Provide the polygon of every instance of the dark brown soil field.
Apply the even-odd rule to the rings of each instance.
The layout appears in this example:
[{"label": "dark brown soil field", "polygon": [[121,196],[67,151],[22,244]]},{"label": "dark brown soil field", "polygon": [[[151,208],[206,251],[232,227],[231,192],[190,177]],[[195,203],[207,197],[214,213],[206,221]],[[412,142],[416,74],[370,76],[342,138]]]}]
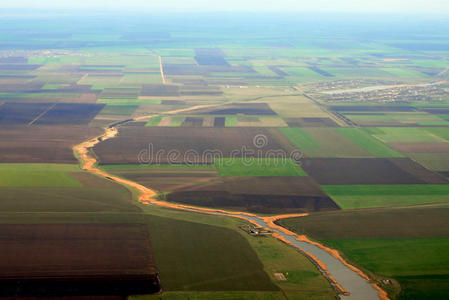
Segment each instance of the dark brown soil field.
[{"label": "dark brown soil field", "polygon": [[449,151],[449,143],[420,143],[418,142],[414,143],[409,143],[400,142],[396,143],[388,143],[389,146],[398,151],[404,153],[448,153]]},{"label": "dark brown soil field", "polygon": [[237,103],[233,104],[225,105],[221,106],[196,110],[191,111],[190,114],[202,114],[223,115],[245,114],[247,115],[276,115],[276,113],[270,108],[268,104],[264,103]]},{"label": "dark brown soil field", "polygon": [[307,68],[323,76],[328,77],[334,77],[334,75],[315,66]]},{"label": "dark brown soil field", "polygon": [[289,127],[338,127],[338,126],[332,119],[328,118],[285,118],[285,120]]},{"label": "dark brown soil field", "polygon": [[225,117],[216,117],[214,120],[214,127],[219,127],[217,128],[225,127]]},{"label": "dark brown soil field", "polygon": [[83,125],[87,124],[104,108],[104,104],[73,103],[58,103],[50,110],[37,120],[34,124],[39,125]]},{"label": "dark brown soil field", "polygon": [[92,128],[81,126],[2,126],[0,129],[0,163],[79,163],[73,154],[72,147],[80,142],[99,135],[104,131],[98,128]]},{"label": "dark brown soil field", "polygon": [[31,122],[42,113],[53,105],[53,103],[19,103],[9,102],[0,106],[0,125],[25,125]]},{"label": "dark brown soil field", "polygon": [[211,181],[210,183],[205,183],[192,186],[187,186],[167,195],[167,200],[170,201],[189,204],[209,207],[224,208],[261,213],[274,213],[307,212],[313,211],[334,210],[339,208],[321,189],[318,184],[308,177],[225,177],[222,182]]},{"label": "dark brown soil field", "polygon": [[43,84],[41,83],[25,83],[21,84],[0,84],[0,92],[8,92],[12,93],[27,92],[34,91],[32,92],[37,92],[42,88]]},{"label": "dark brown soil field", "polygon": [[2,258],[0,262],[0,296],[51,296],[60,294],[65,295],[96,295],[106,293],[106,295],[120,295],[132,293],[147,293],[156,292],[160,289],[157,277],[157,270],[153,258],[147,226],[143,224],[31,224],[24,225],[14,224],[5,224],[0,227],[0,254]]},{"label": "dark brown soil field", "polygon": [[143,85],[141,92],[142,97],[143,96],[179,96],[179,87],[174,85],[160,85],[146,84],[148,85]]},{"label": "dark brown soil field", "polygon": [[289,76],[290,75],[280,69],[279,67],[273,66],[269,66],[268,68],[275,73],[281,77]]},{"label": "dark brown soil field", "polygon": [[[269,151],[284,151],[289,154],[295,148],[277,129],[257,128],[194,128],[144,127],[124,127],[120,129],[118,137],[98,144],[94,149],[100,160],[100,164],[136,164],[140,161],[146,163],[164,163],[168,162],[187,163],[185,162],[196,163],[212,162],[214,156],[231,157],[232,151],[235,157],[242,157],[243,152],[253,151],[252,155],[248,154],[247,157],[265,157]],[[253,140],[259,133],[266,136],[268,144],[260,149],[254,146]],[[167,159],[169,153],[171,160]]]},{"label": "dark brown soil field", "polygon": [[429,183],[433,184],[448,183],[443,177],[426,169],[409,159],[397,158],[399,159],[388,159],[374,158],[370,159],[348,158],[306,158],[302,160],[302,168],[319,183],[325,185],[376,184],[420,184]]},{"label": "dark brown soil field", "polygon": [[449,206],[442,207],[429,207],[393,209],[376,209],[353,211],[344,211],[320,213],[305,217],[280,220],[278,223],[297,232],[311,235],[318,239],[340,239],[363,238],[415,238],[438,237],[447,237],[449,232],[449,224],[447,221],[449,217]]},{"label": "dark brown soil field", "polygon": [[183,127],[202,127],[204,119],[203,118],[195,117],[187,117],[181,125]]},{"label": "dark brown soil field", "polygon": [[167,195],[167,200],[174,202],[198,206],[217,208],[224,208],[232,210],[253,212],[254,213],[265,213],[269,214],[290,213],[312,212],[316,211],[335,210],[340,208],[328,197],[306,196],[261,195],[233,194],[227,192],[213,191],[205,191],[203,192],[197,191],[187,192],[175,192]]},{"label": "dark brown soil field", "polygon": [[212,65],[225,66],[229,66],[229,65],[224,58],[224,54],[222,50],[218,48],[198,48],[194,50],[196,54],[195,59],[199,65],[203,65],[207,66]]}]

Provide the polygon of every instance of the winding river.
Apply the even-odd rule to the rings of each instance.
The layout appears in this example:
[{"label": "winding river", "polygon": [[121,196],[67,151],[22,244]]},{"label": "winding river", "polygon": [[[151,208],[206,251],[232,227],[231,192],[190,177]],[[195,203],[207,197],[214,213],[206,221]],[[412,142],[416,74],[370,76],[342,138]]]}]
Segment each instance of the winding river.
[{"label": "winding river", "polygon": [[[102,141],[116,137],[118,133],[117,125],[112,125],[106,129],[104,134],[96,138],[88,140],[74,147],[74,150],[80,162],[82,169],[98,175],[126,186],[135,189],[139,192],[138,201],[143,204],[148,205],[155,205],[168,208],[177,209],[200,213],[204,213],[229,216],[244,219],[258,226],[268,228],[273,232],[273,236],[297,249],[311,259],[323,274],[331,283],[337,291],[341,299],[358,299],[363,300],[380,299],[385,300],[389,299],[385,291],[370,281],[368,277],[360,270],[346,262],[337,251],[328,248],[316,242],[310,240],[305,236],[300,236],[286,229],[275,224],[276,220],[289,217],[300,217],[308,214],[283,215],[270,217],[261,217],[253,214],[197,207],[172,203],[158,200],[154,197],[158,194],[153,190],[148,188],[136,182],[113,175],[97,167],[97,159],[90,153],[90,149]],[[164,114],[173,114],[199,108],[204,106],[198,106],[185,109],[171,111]],[[157,115],[145,116],[127,120],[129,121],[148,119]],[[123,124],[127,122],[115,123],[118,124]]]}]

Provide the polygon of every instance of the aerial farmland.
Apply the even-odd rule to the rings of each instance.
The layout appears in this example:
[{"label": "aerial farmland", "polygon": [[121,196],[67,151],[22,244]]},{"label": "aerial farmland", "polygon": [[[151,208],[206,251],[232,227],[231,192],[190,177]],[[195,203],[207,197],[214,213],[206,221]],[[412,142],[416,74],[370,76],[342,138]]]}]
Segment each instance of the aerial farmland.
[{"label": "aerial farmland", "polygon": [[[390,29],[380,26],[380,20],[361,22],[361,28],[372,34],[368,39],[357,29],[334,20],[299,19],[294,16],[258,16],[217,14],[216,21],[202,14],[160,16],[100,14],[96,15],[42,16],[13,15],[0,21],[0,299],[109,299],[114,300],[199,299],[447,299],[449,284],[449,40],[447,20],[424,20],[422,25],[389,20]],[[266,21],[273,25],[264,31]]]}]

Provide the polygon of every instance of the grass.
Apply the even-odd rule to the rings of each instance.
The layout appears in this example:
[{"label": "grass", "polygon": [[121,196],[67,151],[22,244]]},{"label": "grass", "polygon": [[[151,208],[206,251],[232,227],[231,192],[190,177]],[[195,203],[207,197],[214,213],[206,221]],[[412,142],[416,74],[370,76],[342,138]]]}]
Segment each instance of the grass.
[{"label": "grass", "polygon": [[160,170],[164,169],[169,170],[214,170],[216,166],[212,165],[198,165],[176,164],[147,164],[133,165],[130,164],[126,165],[104,165],[100,166],[101,169],[109,171],[120,170]]},{"label": "grass", "polygon": [[157,116],[150,118],[148,122],[147,122],[145,126],[158,126],[163,117],[164,116]]},{"label": "grass", "polygon": [[147,222],[150,229],[152,245],[162,284],[165,291],[180,291],[184,290],[197,291],[276,291],[280,289],[271,282],[264,270],[262,264],[246,239],[234,231],[226,228],[173,219],[153,215],[147,217]]},{"label": "grass", "polygon": [[[213,298],[226,299],[286,299],[331,299],[335,299],[335,293],[327,280],[323,277],[312,263],[304,256],[291,247],[271,237],[258,238],[250,236],[238,228],[238,225],[247,224],[243,220],[221,216],[214,216],[183,211],[160,208],[152,206],[142,206],[144,211],[151,216],[156,215],[177,220],[191,222],[229,229],[237,233],[247,241],[256,254],[259,260],[263,263],[264,269],[272,281],[274,281],[274,272],[287,272],[293,275],[287,281],[275,283],[282,289],[282,292],[268,291],[254,291],[250,292],[246,291],[213,291],[209,292],[196,290],[192,292],[182,291],[169,291],[165,288],[163,279],[162,281],[164,293],[158,296],[164,299],[209,299]],[[137,299],[159,299],[155,296],[142,296]],[[164,235],[162,241],[166,241],[170,243]],[[171,251],[175,252],[177,245]],[[238,249],[233,255],[240,252]],[[195,262],[188,261],[189,265]],[[156,219],[155,222],[162,219]],[[172,231],[177,231],[177,228]]]},{"label": "grass", "polygon": [[300,128],[292,128],[277,128],[283,134],[296,146],[300,149],[308,154],[313,153],[318,151],[322,151],[322,148],[320,144],[316,142],[313,138],[302,129]]},{"label": "grass", "polygon": [[106,105],[99,114],[104,115],[129,115],[133,114],[136,109],[137,109],[138,105]]},{"label": "grass", "polygon": [[449,246],[449,238],[422,238],[420,239],[357,239],[325,240],[326,244],[343,252],[352,262],[378,274],[395,278],[401,285],[404,291],[400,294],[399,299],[446,299],[449,288],[449,260],[447,254],[447,250]]},{"label": "grass", "polygon": [[323,190],[343,209],[357,209],[362,208],[385,207],[402,206],[415,205],[429,203],[438,203],[449,202],[449,185],[439,185],[421,184],[419,185],[326,185],[322,186]]},{"label": "grass", "polygon": [[349,138],[332,128],[326,128],[324,127],[320,128],[278,128],[288,139],[308,156],[311,157],[373,157],[370,153]]},{"label": "grass", "polygon": [[372,137],[364,131],[358,128],[336,128],[337,131],[351,140],[363,148],[375,157],[381,158],[396,157],[404,157],[402,154],[392,149],[386,145]]},{"label": "grass", "polygon": [[39,164],[0,164],[0,186],[3,187],[81,187],[82,184],[69,175],[66,171],[80,171],[77,165],[61,165]]},{"label": "grass", "polygon": [[445,299],[449,289],[449,260],[447,254],[449,239],[446,220],[449,212],[448,205],[439,207],[423,207],[395,209],[384,209],[353,211],[345,211],[317,214],[305,217],[280,220],[280,224],[300,234],[306,234],[325,243],[329,246],[338,250],[346,256],[349,261],[375,274],[394,278],[400,283],[402,291],[398,299]]},{"label": "grass", "polygon": [[291,159],[251,158],[247,159],[239,158],[221,158],[214,161],[216,168],[221,176],[307,176],[305,172]]},{"label": "grass", "polygon": [[436,171],[449,171],[449,153],[407,153],[407,156],[416,161],[427,168]]},{"label": "grass", "polygon": [[392,142],[444,142],[444,139],[440,137],[432,131],[428,131],[428,129],[418,128],[412,128],[390,127],[386,127],[384,128],[366,128],[367,132],[372,134],[376,137],[382,141],[387,143]]}]

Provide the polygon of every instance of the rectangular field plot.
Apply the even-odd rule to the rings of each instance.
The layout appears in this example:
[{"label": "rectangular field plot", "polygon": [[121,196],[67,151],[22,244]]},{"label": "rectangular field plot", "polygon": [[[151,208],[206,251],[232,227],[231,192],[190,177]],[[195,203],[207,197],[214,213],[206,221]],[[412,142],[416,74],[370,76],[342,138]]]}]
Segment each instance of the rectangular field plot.
[{"label": "rectangular field plot", "polygon": [[428,131],[428,129],[420,128],[406,128],[386,127],[378,128],[366,128],[365,130],[380,140],[386,143],[408,142],[423,142],[421,143],[430,142],[445,142],[444,138],[439,137],[439,136]]},{"label": "rectangular field plot", "polygon": [[436,207],[423,206],[398,209],[394,208],[331,212],[324,214],[316,214],[305,217],[280,220],[280,224],[300,234],[305,233],[344,253],[351,261],[378,274],[388,276],[398,280],[401,286],[401,293],[399,299],[444,299],[448,291],[449,283],[448,271],[449,267],[445,255],[449,240],[447,236],[449,207],[445,205]]},{"label": "rectangular field plot", "polygon": [[221,181],[214,180],[204,184],[179,189],[167,195],[166,199],[173,202],[182,203],[199,206],[270,214],[293,213],[334,210],[339,209],[338,205],[330,199],[314,180],[309,177],[303,176],[262,176],[258,177],[244,176],[224,176]]},{"label": "rectangular field plot", "polygon": [[4,126],[0,128],[0,163],[71,163],[75,164],[79,161],[74,157],[72,147],[77,144],[83,141],[101,134],[102,130],[98,128],[94,128],[78,126],[14,126],[10,127]]},{"label": "rectangular field plot", "polygon": [[350,113],[344,114],[347,118],[351,120],[361,126],[381,126],[385,127],[389,126],[410,127],[433,126],[449,126],[449,122],[441,118],[436,115],[420,112],[401,112],[397,113]]},{"label": "rectangular field plot", "polygon": [[286,137],[309,157],[373,157],[373,155],[366,149],[356,143],[349,138],[332,128],[326,128],[323,127],[319,128],[278,128]]},{"label": "rectangular field plot", "polygon": [[53,105],[53,103],[12,103],[8,102],[0,106],[0,125],[25,125],[30,123],[43,113]]},{"label": "rectangular field plot", "polygon": [[319,183],[325,185],[371,184],[375,185],[378,184],[444,184],[448,181],[438,174],[432,172],[413,161],[406,158],[392,158],[388,159],[378,158],[361,159],[353,158],[306,158],[301,161],[301,165],[304,170]]},{"label": "rectangular field plot", "polygon": [[[177,128],[165,127],[124,127],[120,129],[118,138],[107,140],[95,146],[94,151],[99,157],[101,164],[136,164],[140,162],[161,163],[212,163],[214,158],[231,157],[232,152],[238,157],[242,157],[244,150],[252,151],[254,157],[258,154],[262,158],[273,151],[282,151],[288,154],[295,149],[292,144],[275,129],[257,128],[187,128],[181,127]],[[259,135],[263,136],[267,143],[261,147],[255,145],[254,138]]]},{"label": "rectangular field plot", "polygon": [[215,107],[207,108],[191,111],[190,115],[191,114],[196,114],[194,115],[200,114],[223,115],[233,115],[237,114],[254,115],[276,115],[276,113],[272,110],[268,104],[264,103],[235,103],[233,104],[226,105]]},{"label": "rectangular field plot", "polygon": [[155,189],[162,193],[171,192],[177,190],[186,190],[222,182],[222,181],[214,165],[167,165],[104,165],[100,168],[107,170],[112,173],[129,179],[137,182],[150,188]]},{"label": "rectangular field plot", "polygon": [[[162,217],[154,215],[145,217],[151,234],[151,241],[164,290],[169,291],[191,290],[198,291],[225,291],[229,290],[248,291],[278,291],[278,287],[272,283],[257,255],[242,235],[231,229]],[[177,258],[174,264],[173,258]],[[185,276],[188,272],[189,276]]]},{"label": "rectangular field plot", "polygon": [[142,224],[3,224],[0,229],[0,253],[3,258],[0,263],[0,296],[14,296],[18,294],[22,296],[46,296],[54,294],[62,294],[87,295],[100,293],[115,294],[127,294],[131,291],[142,293],[152,293],[158,291],[157,271],[153,257],[149,239],[148,228]]},{"label": "rectangular field plot", "polygon": [[86,104],[64,103],[58,103],[51,109],[41,116],[34,124],[39,125],[82,125],[87,124],[104,108],[104,104]]},{"label": "rectangular field plot", "polygon": [[416,205],[430,203],[440,203],[449,202],[449,185],[445,184],[439,185],[422,184],[424,185],[352,185],[322,186],[325,191],[342,209],[353,209],[379,207],[384,207],[403,206]]},{"label": "rectangular field plot", "polygon": [[0,164],[0,187],[31,187],[35,186],[50,187],[79,187],[83,185],[68,174],[68,172],[81,171],[77,165],[58,165],[36,164]]},{"label": "rectangular field plot", "polygon": [[291,176],[306,176],[305,172],[292,160],[290,158],[286,159],[260,158],[247,159],[243,158],[236,159],[232,158],[224,158],[222,159],[216,159],[214,163],[217,168],[220,175],[223,176]]},{"label": "rectangular field plot", "polygon": [[449,223],[445,221],[449,218],[449,207],[446,203],[439,206],[416,206],[404,208],[389,208],[362,210],[341,210],[324,214],[315,214],[304,217],[284,219],[277,221],[283,226],[290,228],[299,233],[307,233],[320,240],[336,238],[341,239],[364,238],[421,238],[446,236],[449,229]]}]

